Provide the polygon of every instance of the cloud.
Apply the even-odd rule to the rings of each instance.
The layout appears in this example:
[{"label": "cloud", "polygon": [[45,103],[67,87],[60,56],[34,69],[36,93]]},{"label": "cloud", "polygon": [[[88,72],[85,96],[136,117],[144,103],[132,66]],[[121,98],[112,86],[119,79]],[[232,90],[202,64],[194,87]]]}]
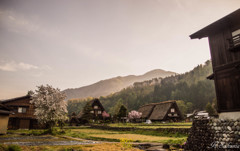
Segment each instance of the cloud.
[{"label": "cloud", "polygon": [[28,70],[37,69],[40,67],[33,65],[21,62],[17,63],[14,61],[10,61],[12,62],[5,62],[1,64],[0,65],[0,70],[5,71],[9,71],[11,72],[23,70]]}]

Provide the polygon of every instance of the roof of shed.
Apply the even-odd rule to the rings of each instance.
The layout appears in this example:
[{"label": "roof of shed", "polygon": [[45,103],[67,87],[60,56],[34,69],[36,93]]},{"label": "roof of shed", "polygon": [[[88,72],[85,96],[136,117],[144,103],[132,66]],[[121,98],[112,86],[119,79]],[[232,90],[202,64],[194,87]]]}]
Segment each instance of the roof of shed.
[{"label": "roof of shed", "polygon": [[4,105],[0,103],[0,114],[11,114],[12,113],[11,110]]},{"label": "roof of shed", "polygon": [[25,95],[27,96],[23,96],[9,99],[5,100],[2,100],[0,103],[4,103],[18,100],[21,99],[28,98],[32,97],[29,95]]},{"label": "roof of shed", "polygon": [[240,9],[237,10],[222,18],[216,21],[200,30],[196,32],[191,35],[190,36],[191,39],[196,39],[196,38],[200,39],[206,37],[210,36],[208,35],[210,34],[223,29],[229,26],[230,23],[235,20],[239,20],[240,14]]}]

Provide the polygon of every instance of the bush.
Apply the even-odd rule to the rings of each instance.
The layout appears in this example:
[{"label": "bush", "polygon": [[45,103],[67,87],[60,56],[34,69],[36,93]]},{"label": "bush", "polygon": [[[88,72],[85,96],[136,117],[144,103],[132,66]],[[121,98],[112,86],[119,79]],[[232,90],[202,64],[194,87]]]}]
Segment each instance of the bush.
[{"label": "bush", "polygon": [[7,147],[7,151],[22,151],[21,147],[17,145],[10,145]]},{"label": "bush", "polygon": [[5,145],[0,144],[0,151],[4,151],[7,150]]}]

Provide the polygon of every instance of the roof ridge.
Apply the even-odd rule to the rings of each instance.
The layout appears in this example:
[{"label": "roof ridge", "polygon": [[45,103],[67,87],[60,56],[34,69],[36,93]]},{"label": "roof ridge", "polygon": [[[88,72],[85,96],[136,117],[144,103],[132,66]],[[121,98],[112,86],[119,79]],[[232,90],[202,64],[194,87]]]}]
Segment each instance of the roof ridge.
[{"label": "roof ridge", "polygon": [[17,97],[9,99],[3,100],[0,101],[0,103],[3,103],[16,100],[19,99],[27,97],[32,97],[29,95],[24,95],[26,96]]},{"label": "roof ridge", "polygon": [[156,103],[151,103],[144,105],[140,106],[140,108],[145,106],[158,105],[159,104],[172,103],[177,102],[174,100],[167,100],[169,101],[165,101]]}]

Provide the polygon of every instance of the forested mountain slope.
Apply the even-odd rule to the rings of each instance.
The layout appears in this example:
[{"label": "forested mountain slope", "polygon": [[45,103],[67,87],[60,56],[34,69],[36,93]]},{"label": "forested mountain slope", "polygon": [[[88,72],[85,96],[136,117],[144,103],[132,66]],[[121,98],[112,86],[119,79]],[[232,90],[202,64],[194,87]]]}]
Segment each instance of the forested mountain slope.
[{"label": "forested mountain slope", "polygon": [[[134,110],[138,110],[140,106],[150,103],[159,102],[169,100],[182,100],[182,102],[186,104],[190,104],[191,108],[188,110],[189,112],[195,109],[203,110],[208,102],[212,102],[215,96],[214,82],[205,78],[212,73],[212,67],[210,61],[206,61],[204,65],[199,65],[189,72],[182,74],[171,76],[164,78],[156,79],[159,81],[154,84],[151,84],[154,79],[149,81],[135,83],[133,87],[129,87],[124,89],[119,92],[109,95],[105,97],[100,97],[100,100],[107,111],[111,113],[115,113],[114,109],[116,109],[116,105],[120,104],[124,104],[128,109],[128,111]],[[74,100],[76,101],[69,102],[69,112],[73,111],[70,107],[74,105],[77,106],[84,101]],[[74,112],[78,112],[77,110]]]},{"label": "forested mountain slope", "polygon": [[64,90],[65,93],[67,97],[66,100],[77,98],[96,97],[105,96],[119,91],[131,85],[135,82],[140,82],[154,78],[159,78],[159,77],[163,78],[175,74],[174,72],[166,71],[160,69],[156,69],[139,76],[133,75],[126,76],[122,77],[117,77],[105,80],[100,81],[91,85],[86,86],[78,88],[68,89]]}]

